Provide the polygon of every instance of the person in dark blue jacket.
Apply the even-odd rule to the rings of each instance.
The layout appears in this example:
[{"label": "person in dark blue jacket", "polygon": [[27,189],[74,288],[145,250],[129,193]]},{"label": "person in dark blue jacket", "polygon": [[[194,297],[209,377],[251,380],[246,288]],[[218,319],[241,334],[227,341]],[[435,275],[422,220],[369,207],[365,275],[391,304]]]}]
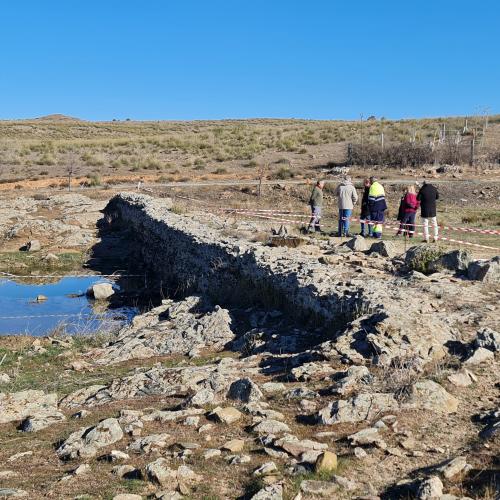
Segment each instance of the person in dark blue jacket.
[{"label": "person in dark blue jacket", "polygon": [[382,234],[384,218],[384,212],[387,210],[387,206],[385,198],[385,191],[383,187],[373,175],[370,179],[370,186],[368,200],[368,204],[370,215],[370,219],[373,225],[373,231],[372,233],[374,238],[381,238]]}]

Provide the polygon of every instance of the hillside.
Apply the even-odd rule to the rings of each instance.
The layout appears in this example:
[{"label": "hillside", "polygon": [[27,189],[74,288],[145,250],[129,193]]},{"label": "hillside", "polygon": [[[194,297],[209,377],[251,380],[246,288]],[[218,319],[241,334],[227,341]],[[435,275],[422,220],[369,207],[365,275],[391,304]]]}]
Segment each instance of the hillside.
[{"label": "hillside", "polygon": [[[457,150],[458,163],[467,163],[469,154],[471,131],[477,129],[476,154],[478,166],[497,165],[500,145],[500,115],[490,117],[486,133],[483,137],[484,117],[468,118],[467,133],[464,133],[465,118],[461,117],[412,120],[322,121],[260,119],[242,120],[175,122],[166,121],[148,122],[120,121],[104,122],[88,122],[61,115],[50,115],[34,120],[0,121],[0,180],[19,179],[42,179],[65,175],[70,164],[75,174],[82,176],[94,175],[107,176],[130,174],[142,175],[153,174],[166,180],[201,179],[213,176],[237,175],[256,178],[261,165],[266,166],[269,176],[287,168],[281,175],[317,175],[317,169],[331,162],[344,162],[347,158],[347,144],[352,143],[362,146],[361,154],[367,157],[370,148],[383,150],[392,158],[398,158],[388,148],[401,146],[425,150],[426,156],[424,163],[451,163]],[[433,151],[441,151],[437,158]]]}]

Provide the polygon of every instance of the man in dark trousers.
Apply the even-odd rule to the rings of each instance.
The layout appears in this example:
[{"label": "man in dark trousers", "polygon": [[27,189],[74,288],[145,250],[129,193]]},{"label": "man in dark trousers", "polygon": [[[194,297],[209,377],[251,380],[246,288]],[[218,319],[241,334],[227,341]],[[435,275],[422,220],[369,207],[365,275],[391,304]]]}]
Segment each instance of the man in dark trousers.
[{"label": "man in dark trousers", "polygon": [[420,202],[421,210],[421,215],[424,227],[424,241],[428,243],[429,241],[429,221],[433,226],[433,242],[437,242],[438,238],[438,227],[436,215],[436,202],[439,198],[439,194],[436,187],[424,180],[423,185],[420,189],[416,199]]}]

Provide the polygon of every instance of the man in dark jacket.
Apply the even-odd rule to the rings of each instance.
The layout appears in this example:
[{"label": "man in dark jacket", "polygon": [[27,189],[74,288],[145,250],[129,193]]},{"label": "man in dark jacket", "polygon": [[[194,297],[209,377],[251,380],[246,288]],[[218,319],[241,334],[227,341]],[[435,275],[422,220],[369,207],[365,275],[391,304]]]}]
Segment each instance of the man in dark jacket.
[{"label": "man in dark jacket", "polygon": [[423,185],[419,191],[416,199],[420,202],[421,210],[421,216],[423,220],[424,230],[424,241],[428,243],[429,241],[429,222],[431,222],[433,226],[433,236],[434,234],[433,242],[437,242],[438,238],[438,227],[436,215],[436,202],[439,198],[439,194],[436,187],[424,180]]},{"label": "man in dark jacket", "polygon": [[321,233],[320,222],[322,213],[323,197],[323,193],[324,181],[318,181],[313,189],[309,202],[311,209],[311,219],[307,231],[310,232],[316,231]]}]

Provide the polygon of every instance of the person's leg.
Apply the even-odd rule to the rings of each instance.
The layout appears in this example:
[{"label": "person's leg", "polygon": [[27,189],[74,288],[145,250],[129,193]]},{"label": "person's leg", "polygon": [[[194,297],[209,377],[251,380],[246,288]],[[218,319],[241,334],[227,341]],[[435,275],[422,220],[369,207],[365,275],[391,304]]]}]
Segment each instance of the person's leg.
[{"label": "person's leg", "polygon": [[312,232],[314,229],[316,217],[315,212],[315,208],[311,206],[311,217],[307,228],[307,232]]},{"label": "person's leg", "polygon": [[322,213],[321,207],[315,207],[315,211],[314,209],[315,215],[315,231],[321,231],[320,224],[321,217]]},{"label": "person's leg", "polygon": [[373,237],[379,239],[382,237],[382,224],[383,212],[372,212],[371,216],[373,223]]},{"label": "person's leg", "polygon": [[405,230],[404,217],[400,220],[400,222],[398,230],[396,234],[396,236],[400,236],[403,232],[403,236],[405,234],[404,231]]},{"label": "person's leg", "polygon": [[403,217],[403,228],[405,237],[410,237],[411,233],[410,234],[411,228],[411,214],[409,213],[405,213]]},{"label": "person's leg", "polygon": [[439,230],[438,229],[437,218],[436,216],[432,218],[431,219],[433,227],[434,237],[434,242],[437,242],[438,238],[438,234]]},{"label": "person's leg", "polygon": [[409,238],[413,238],[415,233],[415,221],[416,213],[412,212],[408,214],[407,226],[408,232],[408,236]]},{"label": "person's leg", "polygon": [[347,219],[346,211],[347,210],[343,209],[341,211],[341,235],[344,236],[345,236],[346,232],[346,221],[347,223],[346,217]]},{"label": "person's leg", "polygon": [[361,227],[360,231],[360,235],[364,236],[362,237],[366,236],[365,231],[365,224],[363,216],[361,216],[360,223],[360,227]]},{"label": "person's leg", "polygon": [[369,237],[372,237],[373,235],[374,224],[373,223],[375,219],[374,216],[374,212],[370,212],[369,219],[370,219],[369,226]]},{"label": "person's leg", "polygon": [[345,209],[344,212],[344,234],[347,235],[349,234],[350,223],[350,219],[352,214],[352,209]]},{"label": "person's leg", "polygon": [[429,242],[429,219],[425,217],[423,217],[423,226],[424,240],[427,242]]},{"label": "person's leg", "polygon": [[343,211],[344,210],[340,209],[338,211],[338,218],[339,216],[338,225],[338,236],[340,237],[342,236],[343,220]]}]

